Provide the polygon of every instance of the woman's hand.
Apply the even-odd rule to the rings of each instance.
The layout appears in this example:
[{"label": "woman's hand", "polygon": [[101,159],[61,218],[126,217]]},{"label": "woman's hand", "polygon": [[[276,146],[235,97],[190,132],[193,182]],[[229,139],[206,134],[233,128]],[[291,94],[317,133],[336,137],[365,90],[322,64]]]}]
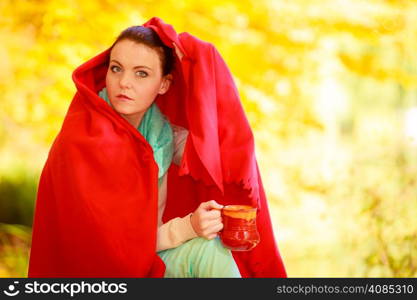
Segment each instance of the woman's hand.
[{"label": "woman's hand", "polygon": [[184,55],[179,49],[177,45],[174,43],[173,44],[173,45],[175,49],[175,51],[180,60],[181,60]]},{"label": "woman's hand", "polygon": [[199,237],[203,237],[209,240],[214,239],[217,235],[220,230],[222,230],[223,226],[221,215],[221,210],[224,206],[219,204],[214,200],[211,200],[206,202],[201,203],[200,205],[191,216],[191,223],[194,230]]}]

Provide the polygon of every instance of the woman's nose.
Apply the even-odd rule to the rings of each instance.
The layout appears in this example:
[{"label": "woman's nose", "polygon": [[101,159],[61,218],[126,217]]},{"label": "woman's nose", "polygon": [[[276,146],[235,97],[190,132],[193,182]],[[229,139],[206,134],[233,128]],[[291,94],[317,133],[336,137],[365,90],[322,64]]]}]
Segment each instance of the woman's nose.
[{"label": "woman's nose", "polygon": [[127,74],[123,74],[121,77],[119,82],[120,86],[122,89],[127,88],[131,88],[131,80]]}]

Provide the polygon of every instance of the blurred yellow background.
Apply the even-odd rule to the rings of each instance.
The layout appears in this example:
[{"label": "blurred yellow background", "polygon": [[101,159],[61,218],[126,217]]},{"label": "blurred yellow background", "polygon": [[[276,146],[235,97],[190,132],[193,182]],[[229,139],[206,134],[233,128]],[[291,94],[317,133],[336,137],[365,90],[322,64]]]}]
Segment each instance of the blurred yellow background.
[{"label": "blurred yellow background", "polygon": [[34,201],[40,173],[54,138],[58,132],[75,90],[71,75],[76,67],[110,46],[119,32],[129,26],[142,24],[154,15],[173,25],[177,32],[186,31],[215,45],[229,66],[234,76],[248,117],[254,131],[258,160],[269,201],[276,237],[289,277],[416,277],[417,271],[417,1],[371,0],[284,0],[196,1],[174,0],[159,1],[109,0],[92,1],[70,0],[1,0],[0,8],[0,277],[26,277]]}]

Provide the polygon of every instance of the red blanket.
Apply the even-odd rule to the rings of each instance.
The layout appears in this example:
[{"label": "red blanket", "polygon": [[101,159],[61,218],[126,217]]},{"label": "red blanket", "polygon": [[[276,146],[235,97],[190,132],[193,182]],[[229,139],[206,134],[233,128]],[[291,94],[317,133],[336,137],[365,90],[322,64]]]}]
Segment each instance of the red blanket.
[{"label": "red blanket", "polygon": [[[74,70],[73,77],[77,91],[66,115],[62,128],[51,149],[40,179],[35,211],[29,270],[29,277],[163,277],[165,265],[155,252],[157,223],[157,178],[158,168],[153,158],[153,150],[139,132],[113,110],[96,94],[104,87],[110,48]],[[172,27],[158,18],[153,18],[143,25],[153,28],[167,46],[172,47],[174,42],[185,56],[181,60],[177,58],[173,84],[167,94],[157,96],[157,104],[172,123],[185,127],[189,132],[181,167],[173,165],[169,169],[167,203],[163,220],[185,215],[196,209],[201,202],[214,199],[223,204],[250,204],[259,207],[258,224],[261,240],[256,248],[248,252],[232,252],[243,277],[286,277],[286,272],[274,239],[267,203],[255,156],[253,135],[241,105],[238,93],[229,70],[214,46],[198,39],[187,33],[177,34]]]}]

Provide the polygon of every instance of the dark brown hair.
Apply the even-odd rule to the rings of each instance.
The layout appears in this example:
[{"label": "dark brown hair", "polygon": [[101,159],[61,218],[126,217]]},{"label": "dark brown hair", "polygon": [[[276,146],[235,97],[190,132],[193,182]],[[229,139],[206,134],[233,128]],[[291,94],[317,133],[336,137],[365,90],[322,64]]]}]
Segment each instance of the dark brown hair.
[{"label": "dark brown hair", "polygon": [[156,32],[152,29],[147,27],[141,26],[132,26],[122,31],[113,44],[111,48],[112,48],[119,42],[123,40],[130,40],[138,43],[143,44],[157,51],[161,62],[163,75],[167,75],[173,70],[175,61],[174,56],[173,49],[165,45],[161,40]]}]

